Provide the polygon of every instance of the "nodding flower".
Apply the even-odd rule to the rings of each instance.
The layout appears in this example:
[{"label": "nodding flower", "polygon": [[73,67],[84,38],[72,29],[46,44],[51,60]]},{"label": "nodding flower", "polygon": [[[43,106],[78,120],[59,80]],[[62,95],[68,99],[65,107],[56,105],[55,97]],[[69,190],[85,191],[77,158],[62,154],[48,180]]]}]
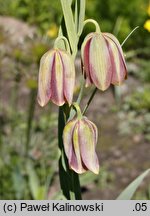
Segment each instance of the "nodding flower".
[{"label": "nodding flower", "polygon": [[41,106],[45,106],[50,100],[55,104],[59,106],[63,106],[62,105],[67,102],[70,106],[71,105],[73,97],[73,93],[75,81],[75,71],[74,62],[70,54],[66,51],[58,49],[52,49],[45,53],[42,57],[40,63],[39,75],[38,80],[38,102]]},{"label": "nodding flower", "polygon": [[83,45],[82,43],[81,51],[83,70],[84,76],[86,80],[86,87],[91,86],[89,85],[93,84],[99,89],[103,91],[107,89],[110,85],[111,84],[116,85],[120,85],[127,77],[127,69],[126,65],[125,60],[121,46],[119,42],[115,36],[109,33],[102,33],[100,30],[99,32],[95,32],[88,34],[84,40]]},{"label": "nodding flower", "polygon": [[68,161],[70,168],[71,169],[80,174],[81,174],[89,170],[96,174],[100,173],[99,172],[99,163],[95,148],[97,143],[98,133],[96,125],[90,121],[87,117],[81,115],[74,118],[67,123],[64,129],[63,136],[63,140],[65,152],[68,159]]}]

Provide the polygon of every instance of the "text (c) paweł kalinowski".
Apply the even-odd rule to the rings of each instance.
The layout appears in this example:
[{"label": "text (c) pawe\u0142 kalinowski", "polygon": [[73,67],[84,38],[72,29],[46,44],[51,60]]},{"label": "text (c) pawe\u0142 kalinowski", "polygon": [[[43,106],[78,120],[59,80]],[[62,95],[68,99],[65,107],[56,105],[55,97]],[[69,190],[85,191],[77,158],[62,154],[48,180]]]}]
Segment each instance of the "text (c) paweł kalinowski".
[{"label": "text (c) pawe\u0142 kalinowski", "polygon": [[34,212],[51,211],[86,211],[84,212],[91,211],[103,211],[104,209],[103,203],[86,204],[73,204],[67,203],[63,204],[58,202],[50,204],[51,203],[43,204],[28,204],[24,202],[20,204],[20,211],[30,211]]}]

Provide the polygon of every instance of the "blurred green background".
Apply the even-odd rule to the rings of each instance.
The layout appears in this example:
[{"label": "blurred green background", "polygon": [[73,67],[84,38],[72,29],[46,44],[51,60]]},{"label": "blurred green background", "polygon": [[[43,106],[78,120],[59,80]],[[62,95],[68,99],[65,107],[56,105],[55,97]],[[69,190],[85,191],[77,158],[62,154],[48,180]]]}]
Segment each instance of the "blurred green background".
[{"label": "blurred green background", "polygon": [[[0,0],[0,116],[0,199],[61,199],[59,184],[57,163],[59,156],[57,144],[57,114],[58,108],[51,103],[43,108],[39,107],[36,100],[38,68],[40,58],[48,49],[52,48],[54,40],[57,36],[58,30],[62,16],[61,6],[59,0],[52,1],[48,0],[36,1],[38,0]],[[139,27],[128,40],[125,44],[123,48],[126,57],[129,75],[127,80],[124,85],[119,88],[111,88],[104,93],[98,92],[94,99],[92,104],[86,115],[99,127],[99,140],[97,148],[98,155],[100,159],[101,169],[99,176],[90,173],[80,176],[82,186],[83,198],[88,199],[115,199],[123,189],[130,182],[143,171],[150,167],[150,73],[150,2],[147,0],[104,0],[87,0],[86,11],[86,18],[92,18],[98,21],[103,32],[110,32],[115,34],[121,43],[132,30],[137,26]],[[150,186],[148,178],[134,196],[135,199],[150,199]],[[75,90],[75,98],[79,90],[81,77],[80,60],[78,56],[76,60],[77,74],[77,78]],[[91,91],[91,87],[84,90],[84,98],[80,106],[84,107]],[[81,38],[80,44],[87,33],[93,30],[93,25],[86,25]]]}]

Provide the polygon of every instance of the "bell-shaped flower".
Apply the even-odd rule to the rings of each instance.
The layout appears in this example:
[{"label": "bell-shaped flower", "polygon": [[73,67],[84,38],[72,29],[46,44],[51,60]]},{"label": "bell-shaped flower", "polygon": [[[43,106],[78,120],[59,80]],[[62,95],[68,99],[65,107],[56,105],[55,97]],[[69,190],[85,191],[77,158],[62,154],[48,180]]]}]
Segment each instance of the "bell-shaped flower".
[{"label": "bell-shaped flower", "polygon": [[78,118],[76,117],[68,122],[65,127],[64,129],[63,136],[64,147],[66,155],[68,159],[68,161],[70,168],[71,169],[80,174],[85,172],[85,171],[89,170],[96,174],[100,173],[99,172],[99,163],[98,158],[96,154],[95,147],[96,149],[97,139],[98,135],[97,128],[94,123],[93,123],[86,118],[88,117],[83,116],[82,118]]},{"label": "bell-shaped flower", "polygon": [[82,57],[83,71],[86,81],[86,87],[92,84],[93,84],[99,89],[103,91],[107,89],[110,85],[110,84],[119,85],[123,82],[123,80],[127,78],[127,70],[125,61],[123,53],[121,46],[119,42],[115,36],[109,33],[94,32],[87,35],[82,45],[81,52]]},{"label": "bell-shaped flower", "polygon": [[68,52],[58,49],[53,49],[44,54],[41,59],[40,64],[39,74],[38,81],[38,101],[41,106],[45,106],[50,100],[57,105],[61,106],[68,101],[69,105],[72,103],[74,86],[75,82],[75,69],[73,60],[71,56]]}]

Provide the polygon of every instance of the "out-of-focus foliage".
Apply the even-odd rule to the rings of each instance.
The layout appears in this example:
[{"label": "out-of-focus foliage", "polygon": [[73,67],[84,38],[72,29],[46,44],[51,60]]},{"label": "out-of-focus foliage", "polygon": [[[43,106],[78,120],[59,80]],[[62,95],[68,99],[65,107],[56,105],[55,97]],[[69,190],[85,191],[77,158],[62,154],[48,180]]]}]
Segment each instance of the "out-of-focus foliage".
[{"label": "out-of-focus foliage", "polygon": [[139,112],[143,110],[148,110],[146,111],[150,110],[150,88],[146,88],[142,89],[138,91],[132,95],[130,96],[132,97],[126,98],[126,105],[127,103],[130,110],[134,110]]},{"label": "out-of-focus foliage", "polygon": [[135,34],[129,41],[125,46],[129,47],[132,44],[136,48],[145,45],[150,45],[150,41],[148,31],[146,31],[143,27],[143,26],[145,22],[148,18],[148,14],[147,10],[149,1],[145,0],[146,1],[140,0],[125,1],[123,0],[105,0],[107,1],[99,0],[90,0],[88,1],[87,2],[87,14],[86,12],[87,17],[92,17],[97,20],[100,23],[102,31],[107,31],[114,32],[118,37],[120,41],[123,41],[127,35],[131,30],[137,26],[140,26],[139,30]]},{"label": "out-of-focus foliage", "polygon": [[134,93],[130,96],[126,97],[125,102],[122,108],[124,108],[118,113],[120,120],[119,129],[122,134],[124,134],[128,135],[134,133],[134,134],[138,134],[138,136],[144,134],[144,136],[145,140],[150,141],[150,112],[149,114],[150,106],[150,88],[148,87],[143,88],[145,89],[140,89],[136,92]]},{"label": "out-of-focus foliage", "polygon": [[[86,18],[92,18],[96,19],[99,23],[101,27],[102,31],[107,31],[114,32],[118,37],[120,41],[124,40],[131,30],[137,26],[140,26],[138,33],[133,36],[130,40],[126,46],[128,47],[132,44],[135,48],[150,45],[149,32],[144,28],[144,24],[149,17],[148,12],[148,0],[131,0],[133,1],[127,0],[128,1],[120,0],[105,0],[107,1],[99,0],[87,0],[86,13]],[[3,15],[13,16],[20,19],[24,20],[33,25],[36,25],[40,31],[44,33],[47,32],[50,37],[56,36],[58,29],[57,29],[60,23],[62,17],[60,1],[58,0],[53,1],[47,0],[38,1],[36,0],[4,0],[6,1],[0,0],[0,14]],[[93,27],[85,27],[88,29]]]},{"label": "out-of-focus foliage", "polygon": [[149,83],[150,81],[150,63],[149,59],[136,59],[137,64],[139,67],[139,68],[135,73],[135,75],[139,78],[144,82]]},{"label": "out-of-focus foliage", "polygon": [[[54,175],[57,171],[58,150],[57,146],[57,142],[54,131],[56,130],[57,122],[57,116],[53,113],[48,115],[44,115],[36,120],[35,118],[32,123],[33,123],[31,139],[30,145],[28,149],[28,156],[25,155],[26,131],[26,122],[24,118],[25,117],[24,113],[18,113],[15,115],[13,110],[10,110],[11,114],[15,117],[13,118],[7,114],[8,119],[4,118],[6,122],[3,125],[3,130],[1,136],[2,141],[0,147],[1,150],[0,155],[0,186],[1,184],[0,193],[0,199],[48,199],[49,195],[49,186],[52,184]],[[11,119],[11,124],[9,120],[9,119]],[[49,121],[51,123],[49,126]]]},{"label": "out-of-focus foliage", "polygon": [[0,0],[0,6],[1,4],[0,10],[0,14],[5,15],[12,16],[23,20],[28,22],[29,23],[38,27],[40,29],[38,30],[44,31],[48,30],[52,23],[56,23],[57,25],[60,21],[61,17],[61,9],[60,4],[58,0],[54,1],[44,0],[40,1],[34,0],[4,0],[6,1]]},{"label": "out-of-focus foliage", "polygon": [[[11,40],[11,37],[8,37],[4,29],[0,29],[1,36],[0,47],[1,51],[0,59],[1,69],[0,73],[1,75],[0,96],[2,96],[0,104],[0,186],[0,199],[47,199],[52,196],[49,192],[49,187],[53,182],[54,176],[57,171],[57,163],[59,152],[58,152],[56,135],[57,127],[57,117],[56,113],[51,111],[51,107],[40,116],[36,104],[38,63],[41,56],[48,50],[49,46],[45,41],[36,37],[34,39],[27,38],[23,38],[23,43],[14,45],[14,41]],[[4,97],[3,86],[7,85],[6,94]],[[26,92],[23,97],[21,96],[24,90],[28,92],[26,97]],[[20,103],[22,97],[24,105]],[[9,90],[9,99],[6,95]],[[18,37],[16,32],[16,38]]]}]

